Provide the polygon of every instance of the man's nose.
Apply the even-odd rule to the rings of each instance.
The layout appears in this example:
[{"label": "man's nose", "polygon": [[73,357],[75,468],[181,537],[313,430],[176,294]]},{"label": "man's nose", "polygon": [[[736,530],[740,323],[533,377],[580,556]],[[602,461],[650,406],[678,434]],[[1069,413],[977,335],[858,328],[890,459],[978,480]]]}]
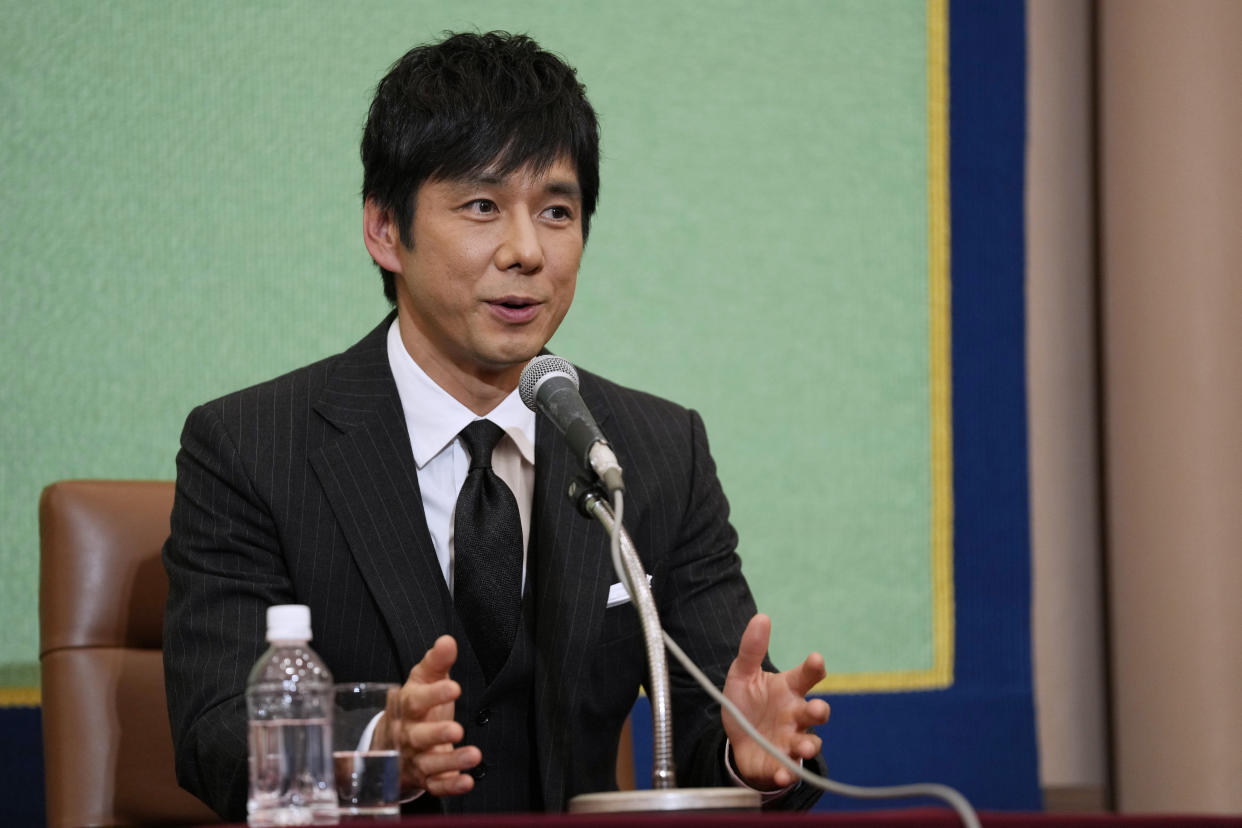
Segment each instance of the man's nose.
[{"label": "man's nose", "polygon": [[496,265],[501,270],[516,270],[521,273],[534,273],[543,267],[544,256],[536,225],[530,216],[519,213],[511,215],[505,224],[504,233],[495,255]]}]

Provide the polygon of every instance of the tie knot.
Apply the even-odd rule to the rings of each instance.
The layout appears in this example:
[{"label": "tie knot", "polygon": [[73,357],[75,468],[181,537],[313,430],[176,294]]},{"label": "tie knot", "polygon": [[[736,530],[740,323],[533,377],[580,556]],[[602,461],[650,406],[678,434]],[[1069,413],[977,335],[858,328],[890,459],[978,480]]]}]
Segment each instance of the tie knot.
[{"label": "tie knot", "polygon": [[460,436],[470,456],[470,469],[490,468],[493,449],[506,432],[487,418],[472,422],[461,431]]}]

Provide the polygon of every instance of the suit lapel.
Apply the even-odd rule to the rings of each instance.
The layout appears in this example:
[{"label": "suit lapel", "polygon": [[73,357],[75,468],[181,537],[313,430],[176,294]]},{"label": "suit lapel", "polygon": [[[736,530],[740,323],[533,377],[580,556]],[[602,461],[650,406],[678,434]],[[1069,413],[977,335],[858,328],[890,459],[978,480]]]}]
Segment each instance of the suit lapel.
[{"label": "suit lapel", "polygon": [[414,460],[398,392],[388,363],[386,339],[391,317],[342,356],[314,410],[341,431],[335,439],[328,439],[310,461],[347,540],[356,563],[396,645],[401,664],[407,669],[415,664],[438,635],[451,630],[452,605],[426,524]]},{"label": "suit lapel", "polygon": [[[567,793],[565,783],[574,716],[584,684],[583,673],[601,630],[608,589],[613,580],[605,533],[598,523],[581,515],[565,494],[571,481],[583,472],[579,462],[571,455],[563,438],[542,414],[536,424],[536,485],[532,512],[534,519],[531,547],[535,555],[536,636],[535,693],[536,715],[535,723],[544,807],[550,810],[562,810]],[[583,397],[601,424],[607,417],[600,401],[591,399],[587,389],[583,389]]]},{"label": "suit lapel", "polygon": [[[454,610],[426,525],[412,451],[398,392],[387,360],[386,335],[392,316],[342,356],[313,410],[340,431],[312,456],[311,462],[369,590],[385,620],[403,666],[413,666],[438,635],[453,629]],[[533,557],[536,649],[534,687],[536,736],[545,808],[560,810],[564,805],[571,726],[583,686],[582,675],[600,633],[608,589],[613,579],[603,527],[579,514],[565,493],[582,468],[554,427],[540,414],[536,428],[536,479],[530,552]],[[607,421],[607,409],[588,387],[582,393],[601,426]]]}]

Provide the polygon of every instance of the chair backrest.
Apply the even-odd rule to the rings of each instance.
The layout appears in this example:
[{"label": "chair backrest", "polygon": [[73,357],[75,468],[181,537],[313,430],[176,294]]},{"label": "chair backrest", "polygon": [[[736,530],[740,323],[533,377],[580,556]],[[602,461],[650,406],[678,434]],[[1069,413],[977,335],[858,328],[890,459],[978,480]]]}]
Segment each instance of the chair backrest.
[{"label": "chair backrest", "polygon": [[41,550],[40,583],[40,649],[48,826],[195,824],[220,821],[211,810],[176,784],[164,687],[161,646],[164,605],[169,585],[159,555],[168,533],[173,494],[172,482],[84,480],[55,482],[43,491],[39,507]]}]

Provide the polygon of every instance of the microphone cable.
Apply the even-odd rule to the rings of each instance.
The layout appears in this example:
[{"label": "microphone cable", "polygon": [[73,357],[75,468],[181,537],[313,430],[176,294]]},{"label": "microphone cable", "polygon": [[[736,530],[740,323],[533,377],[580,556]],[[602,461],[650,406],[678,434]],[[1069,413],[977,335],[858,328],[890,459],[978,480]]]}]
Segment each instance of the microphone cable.
[{"label": "microphone cable", "polygon": [[[894,799],[920,797],[939,799],[956,812],[965,828],[981,828],[978,816],[968,800],[953,787],[937,783],[917,783],[893,786],[867,787],[838,782],[811,772],[792,760],[758,731],[737,708],[694,663],[666,631],[661,629],[666,648],[709,695],[734,717],[747,734],[769,754],[799,779],[824,791],[846,797],[860,799]],[[620,547],[620,537],[623,530],[623,497],[621,491],[612,492],[614,519],[610,533],[610,552],[614,568],[633,600],[636,588],[622,562]]]}]

